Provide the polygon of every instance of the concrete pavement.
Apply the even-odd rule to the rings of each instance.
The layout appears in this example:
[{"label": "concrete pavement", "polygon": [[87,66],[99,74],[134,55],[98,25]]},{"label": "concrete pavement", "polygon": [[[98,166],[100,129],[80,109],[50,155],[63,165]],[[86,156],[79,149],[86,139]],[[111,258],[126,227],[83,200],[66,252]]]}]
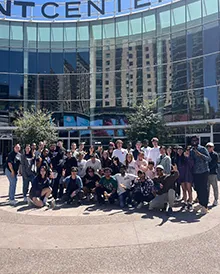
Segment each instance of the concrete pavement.
[{"label": "concrete pavement", "polygon": [[212,209],[208,215],[201,217],[195,213],[179,212],[181,204],[176,204],[174,215],[169,218],[160,212],[149,212],[145,207],[140,210],[121,211],[117,206],[99,208],[94,205],[89,204],[74,208],[70,206],[54,210],[39,209],[31,208],[21,202],[21,178],[19,178],[17,190],[19,201],[18,207],[10,207],[7,201],[8,183],[6,177],[0,176],[0,273],[220,273],[219,257],[220,253],[220,206]]}]

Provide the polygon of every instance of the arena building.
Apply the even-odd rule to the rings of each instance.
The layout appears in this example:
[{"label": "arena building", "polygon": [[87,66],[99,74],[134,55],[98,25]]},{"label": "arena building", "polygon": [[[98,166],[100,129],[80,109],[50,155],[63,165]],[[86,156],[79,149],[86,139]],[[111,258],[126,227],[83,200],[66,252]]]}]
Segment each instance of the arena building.
[{"label": "arena building", "polygon": [[211,140],[215,142],[217,151],[220,151],[220,28],[219,24],[220,12],[220,0],[179,0],[174,1],[160,0],[103,0],[62,2],[26,1],[14,1],[0,0],[0,155],[11,147],[13,136],[13,121],[15,117],[15,111],[21,108],[45,108],[52,111],[60,134],[68,147],[73,140],[95,141],[126,138],[124,129],[128,126],[126,116],[136,104],[149,100],[157,100],[157,110],[162,113],[166,122],[172,129],[173,135],[169,143],[187,144],[189,136],[195,133],[200,135],[202,145]]}]

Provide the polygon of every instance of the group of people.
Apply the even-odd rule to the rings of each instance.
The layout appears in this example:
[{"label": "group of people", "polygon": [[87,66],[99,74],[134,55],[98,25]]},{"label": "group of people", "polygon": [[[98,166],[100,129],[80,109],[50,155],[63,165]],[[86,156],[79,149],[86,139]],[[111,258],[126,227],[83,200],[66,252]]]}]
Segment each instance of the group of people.
[{"label": "group of people", "polygon": [[9,200],[11,205],[16,205],[15,194],[18,174],[22,174],[23,182],[23,192],[24,202],[37,207],[49,206],[53,208],[59,203],[75,204],[80,205],[84,200],[96,202],[102,206],[107,200],[110,204],[118,203],[121,208],[130,207],[141,208],[145,203],[149,203],[149,210],[158,209],[165,210],[169,216],[172,212],[172,208],[176,200],[180,199],[181,190],[182,188],[183,211],[193,211],[193,205],[192,188],[196,190],[200,213],[206,214],[208,209],[210,186],[212,185],[214,192],[213,207],[218,205],[218,182],[217,178],[218,160],[218,155],[214,150],[214,144],[210,142],[204,147],[198,144],[200,139],[195,135],[191,139],[191,145],[186,148],[179,146],[171,147],[159,146],[159,141],[156,137],[151,140],[152,148],[147,140],[137,141],[133,150],[131,142],[127,142],[127,148],[123,148],[123,141],[117,139],[116,143],[110,142],[105,151],[101,143],[90,147],[88,152],[85,151],[85,143],[81,142],[78,149],[76,143],[72,143],[70,151],[64,148],[62,140],[47,146],[42,140],[37,147],[35,143],[26,145],[22,154],[20,144],[15,145],[13,151],[8,154],[5,169],[5,173],[9,181]]}]

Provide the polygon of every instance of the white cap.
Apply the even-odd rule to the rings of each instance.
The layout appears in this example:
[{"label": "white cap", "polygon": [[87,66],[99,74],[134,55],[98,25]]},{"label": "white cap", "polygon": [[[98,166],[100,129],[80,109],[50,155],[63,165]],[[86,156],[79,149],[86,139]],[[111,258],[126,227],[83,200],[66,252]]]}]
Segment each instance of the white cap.
[{"label": "white cap", "polygon": [[164,167],[162,165],[158,165],[157,164],[156,169],[158,168],[159,169],[164,170]]},{"label": "white cap", "polygon": [[214,144],[212,142],[208,142],[206,145],[206,147],[211,146],[209,147],[214,147]]}]

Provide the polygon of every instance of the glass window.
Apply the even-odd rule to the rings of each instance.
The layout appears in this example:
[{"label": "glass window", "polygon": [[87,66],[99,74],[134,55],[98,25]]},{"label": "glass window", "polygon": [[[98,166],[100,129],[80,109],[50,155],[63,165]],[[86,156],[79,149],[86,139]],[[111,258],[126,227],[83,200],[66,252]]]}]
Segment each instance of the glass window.
[{"label": "glass window", "polygon": [[84,25],[84,26],[79,25],[77,28],[77,41],[87,41],[89,40],[89,36],[88,25]]},{"label": "glass window", "polygon": [[163,10],[159,12],[158,17],[158,34],[161,35],[159,34],[169,33],[170,31],[170,20],[171,22],[170,13],[170,9],[166,9],[165,11],[163,8]]},{"label": "glass window", "polygon": [[52,23],[51,32],[51,48],[63,48],[63,25],[61,24],[57,24],[53,25]]},{"label": "glass window", "polygon": [[101,40],[102,38],[102,26],[100,23],[96,25],[92,25],[91,28],[91,38],[93,38],[95,40]]},{"label": "glass window", "polygon": [[0,45],[3,46],[9,46],[9,23],[7,22],[2,22],[1,20],[0,25]]},{"label": "glass window", "polygon": [[9,49],[5,48],[6,49],[2,48],[0,51],[0,61],[1,59],[0,66],[0,72],[8,72],[9,70]]},{"label": "glass window", "polygon": [[64,27],[64,47],[67,48],[75,48],[76,46],[76,24],[65,24]]},{"label": "glass window", "polygon": [[130,35],[141,34],[142,32],[142,25],[140,16],[136,18],[130,17],[129,24],[129,33]]},{"label": "glass window", "polygon": [[203,5],[203,17],[208,17],[206,16],[213,15],[208,18],[204,18],[204,21],[209,21],[207,20],[213,21],[213,20],[218,18],[218,0],[211,0],[213,1],[208,0],[204,0],[202,1]]},{"label": "glass window", "polygon": [[185,28],[185,20],[186,18],[185,5],[177,7],[171,9],[171,24],[173,28],[178,26],[178,30],[180,27],[179,25],[182,25],[181,29]]},{"label": "glass window", "polygon": [[15,47],[23,47],[23,24],[18,23],[17,22],[15,26],[14,23],[11,22],[10,29],[10,46]]},{"label": "glass window", "polygon": [[37,59],[38,63],[38,73],[50,73],[51,64],[50,63],[50,54],[49,50],[44,50],[44,52],[38,52],[38,61]]},{"label": "glass window", "polygon": [[51,69],[52,73],[63,73],[64,71],[64,65],[63,52],[57,52],[51,51]]},{"label": "glass window", "polygon": [[202,17],[201,10],[201,0],[194,1],[188,0],[187,9],[187,19],[188,25],[194,25],[196,23],[200,24],[201,22],[201,15]]},{"label": "glass window", "polygon": [[50,47],[50,25],[48,24],[39,24],[38,29],[38,48],[46,48]]},{"label": "glass window", "polygon": [[103,37],[104,39],[109,38],[115,38],[115,25],[113,21],[107,21],[109,22],[105,22],[103,25]]},{"label": "glass window", "polygon": [[24,46],[28,48],[36,48],[37,46],[37,25],[33,23],[26,25],[26,35],[25,44]]},{"label": "glass window", "polygon": [[116,20],[116,37],[121,37],[128,36],[128,17],[122,17],[124,18],[120,18]]},{"label": "glass window", "polygon": [[20,51],[15,49],[11,49],[10,54],[10,72],[16,73],[14,72],[22,73],[24,69],[24,64],[23,51]]},{"label": "glass window", "polygon": [[152,15],[147,15],[143,17],[143,32],[148,32],[157,30],[156,29],[156,21],[155,14],[150,14]]}]

